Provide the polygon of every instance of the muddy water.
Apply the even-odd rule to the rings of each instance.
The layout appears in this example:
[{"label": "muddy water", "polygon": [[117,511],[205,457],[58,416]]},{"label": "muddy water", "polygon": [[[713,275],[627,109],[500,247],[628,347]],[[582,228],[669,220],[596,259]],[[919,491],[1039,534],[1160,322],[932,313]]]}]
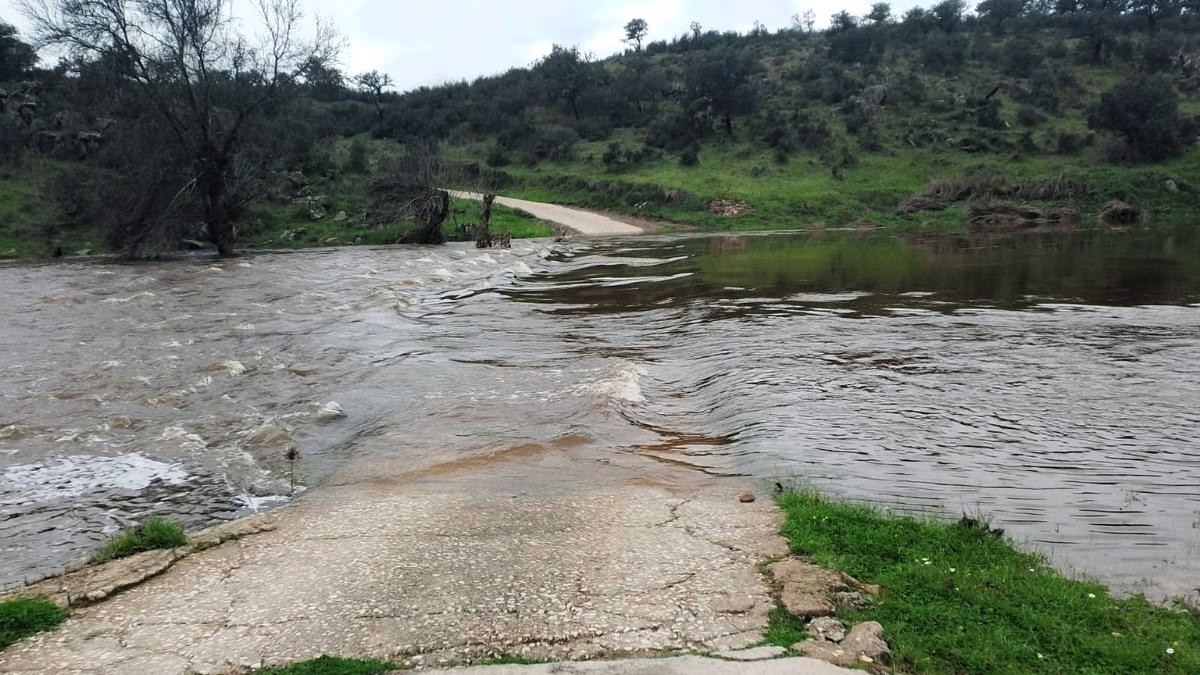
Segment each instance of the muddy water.
[{"label": "muddy water", "polygon": [[[1013,239],[905,239],[829,233],[823,236],[662,237],[567,245],[520,241],[512,250],[482,252],[464,247],[355,249],[137,265],[77,264],[1,267],[0,392],[0,585],[11,585],[87,556],[105,534],[154,512],[197,526],[287,501],[293,472],[301,488],[330,480],[414,481],[443,465],[491,468],[484,458],[543,457],[556,483],[586,482],[589,461],[676,470],[794,480],[891,508],[945,514],[980,513],[1061,562],[1124,588],[1183,594],[1200,582],[1200,239],[1179,236],[1072,234]],[[284,457],[293,442],[303,450],[294,468]],[[337,472],[352,457],[357,475]]]}]

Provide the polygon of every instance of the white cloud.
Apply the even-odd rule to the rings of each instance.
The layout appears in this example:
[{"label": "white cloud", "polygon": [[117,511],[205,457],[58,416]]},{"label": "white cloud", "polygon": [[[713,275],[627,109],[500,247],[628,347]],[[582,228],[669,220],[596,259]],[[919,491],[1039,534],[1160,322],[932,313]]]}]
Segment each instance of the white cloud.
[{"label": "white cloud", "polygon": [[[435,3],[388,0],[304,0],[310,21],[317,15],[334,23],[349,43],[340,63],[347,75],[372,69],[390,73],[401,89],[450,80],[472,79],[527,65],[549,52],[551,44],[576,45],[601,57],[623,50],[623,25],[635,16],[649,22],[649,40],[664,40],[688,32],[691,21],[697,21],[707,30],[747,30],[758,20],[772,30],[789,26],[791,16],[811,7],[815,14],[818,28],[827,25],[831,15],[843,8],[859,16],[869,11],[870,0],[648,0],[612,0],[590,3],[555,0],[441,0]],[[24,30],[29,24],[16,10],[15,0],[0,0],[0,17]],[[236,14],[249,16],[249,0],[231,0]],[[918,3],[913,0],[892,3],[895,15]],[[934,0],[925,0],[919,4],[930,5]]]}]

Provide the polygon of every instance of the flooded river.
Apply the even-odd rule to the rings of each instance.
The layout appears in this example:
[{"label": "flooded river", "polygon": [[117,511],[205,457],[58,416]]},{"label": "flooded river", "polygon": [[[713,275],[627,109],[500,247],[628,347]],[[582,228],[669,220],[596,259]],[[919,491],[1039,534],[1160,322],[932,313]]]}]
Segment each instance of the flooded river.
[{"label": "flooded river", "polygon": [[[1014,538],[1122,589],[1182,595],[1200,584],[1200,238],[1184,235],[1075,233],[999,239],[863,237],[852,234],[652,237],[582,243],[516,242],[512,250],[359,248],[146,264],[74,263],[0,266],[0,349],[0,588],[86,558],[102,538],[149,514],[163,514],[197,527],[288,501],[294,474],[300,489],[334,479],[349,458],[375,460],[380,473],[409,472],[535,445],[612,462],[629,456],[716,475],[743,475],[815,486],[845,498],[918,513],[987,515]],[[285,457],[293,442],[302,452],[294,467]],[[587,480],[579,464],[565,480]]]}]

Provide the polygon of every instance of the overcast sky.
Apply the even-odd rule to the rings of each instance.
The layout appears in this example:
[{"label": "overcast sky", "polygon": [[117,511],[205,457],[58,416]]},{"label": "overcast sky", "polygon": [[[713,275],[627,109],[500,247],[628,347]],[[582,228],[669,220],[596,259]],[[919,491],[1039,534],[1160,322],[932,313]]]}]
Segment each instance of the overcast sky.
[{"label": "overcast sky", "polygon": [[[827,25],[829,16],[844,8],[857,16],[867,13],[869,0],[598,0],[590,2],[570,2],[563,0],[442,0],[422,3],[409,0],[304,0],[310,18],[317,13],[333,22],[349,43],[340,63],[347,75],[373,69],[390,73],[400,90],[499,73],[516,66],[526,66],[549,52],[552,44],[575,45],[600,57],[622,50],[623,24],[636,16],[649,22],[649,40],[665,39],[687,32],[692,21],[697,21],[706,29],[747,31],[758,21],[773,30],[790,25],[790,16],[812,8],[819,26]],[[23,30],[28,24],[16,9],[17,0],[0,0],[0,18]],[[916,4],[929,5],[933,1],[898,0],[892,4],[895,15]],[[235,9],[247,0],[234,0]]]}]

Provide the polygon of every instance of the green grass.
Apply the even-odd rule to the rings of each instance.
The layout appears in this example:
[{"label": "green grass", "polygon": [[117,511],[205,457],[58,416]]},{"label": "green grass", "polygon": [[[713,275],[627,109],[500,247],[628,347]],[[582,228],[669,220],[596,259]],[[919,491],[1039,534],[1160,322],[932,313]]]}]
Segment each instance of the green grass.
[{"label": "green grass", "polygon": [[0,651],[18,641],[33,634],[55,628],[67,618],[67,614],[53,603],[42,598],[33,599],[19,598],[0,602]]},{"label": "green grass", "polygon": [[[866,610],[843,610],[839,615],[851,623],[875,619],[883,624],[900,671],[916,673],[1200,673],[1200,612],[1193,607],[1160,607],[1141,597],[1116,598],[1101,584],[1067,578],[1050,568],[1042,557],[1022,551],[985,527],[885,515],[865,507],[833,503],[810,493],[792,492],[778,499],[787,517],[782,530],[793,550],[818,564],[884,587],[883,596]],[[801,622],[781,611],[772,615],[768,636],[770,643],[789,646],[800,636]]]},{"label": "green grass", "polygon": [[162,518],[150,518],[143,524],[124,532],[105,543],[93,557],[93,561],[99,563],[130,556],[141,552],[158,549],[167,549],[185,545],[188,541],[182,526]]},{"label": "green grass", "polygon": [[[848,227],[866,219],[894,230],[961,231],[965,226],[965,205],[951,212],[925,212],[909,215],[899,213],[900,205],[935,179],[957,177],[979,170],[996,171],[1012,183],[1027,180],[1049,180],[1064,176],[1093,184],[1096,195],[1071,203],[1088,219],[1110,200],[1124,197],[1146,210],[1152,223],[1194,224],[1200,200],[1195,193],[1168,192],[1164,179],[1189,180],[1200,173],[1200,151],[1194,150],[1164,163],[1134,166],[1105,164],[1094,147],[1078,155],[990,153],[973,154],[939,148],[908,148],[899,146],[875,153],[856,152],[857,161],[836,178],[819,155],[800,153],[782,165],[774,162],[769,151],[742,142],[708,143],[701,151],[699,167],[682,168],[671,154],[620,172],[609,172],[586,146],[574,162],[505,169],[519,179],[519,185],[505,194],[527,199],[577,205],[629,213],[638,197],[557,187],[555,182],[564,176],[629,186],[653,186],[683,190],[697,199],[682,204],[650,203],[645,214],[691,228],[711,231]],[[718,198],[746,201],[755,207],[755,212],[732,218],[710,214],[703,206]]]},{"label": "green grass", "polygon": [[57,221],[55,209],[42,195],[40,186],[58,170],[70,164],[36,156],[30,156],[15,164],[0,165],[0,258],[46,255],[53,247],[61,247],[69,255],[86,249],[98,254],[107,251],[102,234],[95,228],[70,228],[66,229],[47,227]]},{"label": "green grass", "polygon": [[316,659],[283,666],[263,668],[254,672],[260,675],[372,675],[389,672],[399,669],[395,664],[376,660],[368,660],[348,659],[330,656],[323,656]]}]

